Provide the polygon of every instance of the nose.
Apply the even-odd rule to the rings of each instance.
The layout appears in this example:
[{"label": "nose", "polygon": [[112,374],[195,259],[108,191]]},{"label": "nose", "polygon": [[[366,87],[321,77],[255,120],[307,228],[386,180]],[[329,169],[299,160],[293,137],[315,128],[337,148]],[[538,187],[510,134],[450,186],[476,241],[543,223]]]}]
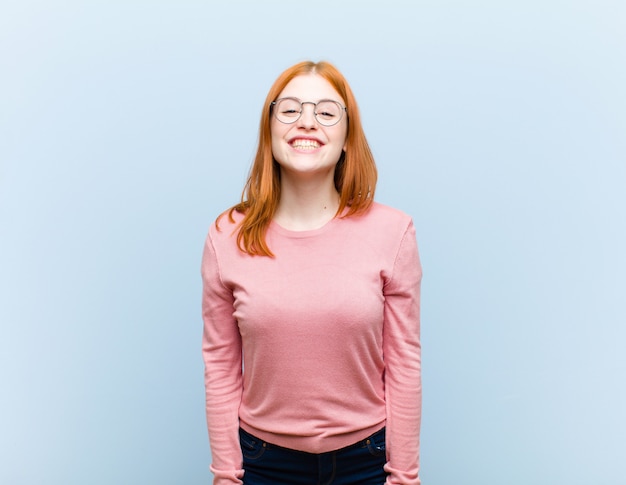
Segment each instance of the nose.
[{"label": "nose", "polygon": [[298,120],[298,126],[303,128],[308,129],[316,128],[317,122],[315,114],[316,105],[311,102],[303,102],[302,105],[302,112],[300,117]]}]

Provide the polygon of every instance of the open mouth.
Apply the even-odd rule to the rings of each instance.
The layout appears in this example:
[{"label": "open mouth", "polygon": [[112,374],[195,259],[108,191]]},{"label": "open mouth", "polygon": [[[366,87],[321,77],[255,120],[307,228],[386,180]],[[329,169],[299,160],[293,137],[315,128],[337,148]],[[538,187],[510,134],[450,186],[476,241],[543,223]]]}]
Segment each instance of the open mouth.
[{"label": "open mouth", "polygon": [[310,139],[304,139],[296,138],[290,142],[290,146],[296,149],[303,150],[313,150],[321,147],[323,145],[316,140]]}]

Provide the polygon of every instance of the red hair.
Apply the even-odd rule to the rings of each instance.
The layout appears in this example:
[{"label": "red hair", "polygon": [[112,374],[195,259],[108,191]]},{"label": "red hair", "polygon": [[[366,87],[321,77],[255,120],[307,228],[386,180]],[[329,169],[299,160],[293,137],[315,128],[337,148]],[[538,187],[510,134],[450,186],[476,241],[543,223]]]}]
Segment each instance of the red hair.
[{"label": "red hair", "polygon": [[334,182],[340,197],[339,207],[336,216],[348,208],[344,217],[362,214],[368,210],[373,200],[377,178],[377,168],[363,130],[356,100],[344,76],[331,63],[304,61],[287,69],[279,76],[270,89],[265,102],[260,123],[258,148],[240,202],[219,216],[216,221],[216,227],[221,217],[227,213],[230,221],[234,223],[233,210],[245,215],[239,225],[237,240],[240,250],[252,255],[274,256],[265,240],[265,235],[274,215],[280,199],[280,167],[272,155],[271,134],[271,103],[276,100],[287,84],[295,77],[307,74],[316,74],[326,79],[346,102],[348,127],[345,152],[341,155],[335,169]]}]

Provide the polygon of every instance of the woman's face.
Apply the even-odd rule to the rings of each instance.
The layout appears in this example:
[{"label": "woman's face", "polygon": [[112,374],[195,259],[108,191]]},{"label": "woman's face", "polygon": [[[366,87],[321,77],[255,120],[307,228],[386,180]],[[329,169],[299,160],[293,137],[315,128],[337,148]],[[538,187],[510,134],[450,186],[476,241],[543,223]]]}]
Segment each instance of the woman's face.
[{"label": "woman's face", "polygon": [[[319,75],[315,74],[306,74],[294,78],[285,87],[277,98],[296,98],[302,102],[302,112],[299,119],[293,123],[287,124],[278,120],[274,114],[271,118],[271,131],[272,149],[274,157],[281,167],[281,171],[286,171],[296,174],[312,175],[312,174],[333,172],[342,152],[345,148],[347,133],[347,115],[344,111],[339,122],[332,126],[325,126],[316,119],[314,112],[316,108],[313,103],[317,103],[322,100],[328,100],[337,101],[343,107],[346,103],[328,81]],[[278,108],[274,105],[274,111]]]}]

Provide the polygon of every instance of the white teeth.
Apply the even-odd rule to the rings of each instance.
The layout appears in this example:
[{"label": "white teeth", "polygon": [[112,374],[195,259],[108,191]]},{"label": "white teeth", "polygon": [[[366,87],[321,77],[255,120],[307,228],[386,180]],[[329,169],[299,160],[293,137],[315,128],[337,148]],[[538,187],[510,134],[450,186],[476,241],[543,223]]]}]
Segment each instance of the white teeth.
[{"label": "white teeth", "polygon": [[292,147],[299,149],[314,149],[319,148],[320,144],[317,141],[308,139],[297,139],[291,142]]}]

